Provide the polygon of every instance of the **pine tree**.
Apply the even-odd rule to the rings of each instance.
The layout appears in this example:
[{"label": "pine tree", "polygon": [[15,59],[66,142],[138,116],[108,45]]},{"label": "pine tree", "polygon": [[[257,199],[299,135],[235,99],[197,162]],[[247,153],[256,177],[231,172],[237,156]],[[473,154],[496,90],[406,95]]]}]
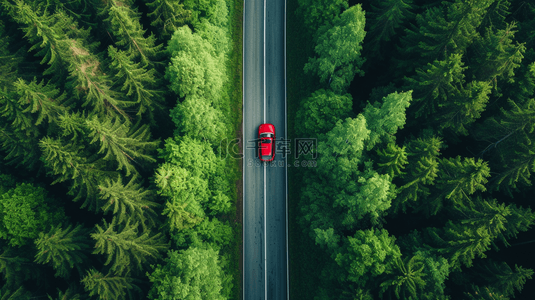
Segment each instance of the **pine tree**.
[{"label": "pine tree", "polygon": [[139,234],[138,227],[139,223],[131,223],[130,218],[124,225],[118,225],[115,216],[110,224],[103,220],[103,226],[95,225],[96,233],[92,233],[91,236],[96,242],[93,254],[106,254],[107,258],[105,265],[111,265],[111,270],[119,274],[136,270],[143,271],[143,265],[157,258],[160,252],[166,250],[168,246],[164,241],[164,236],[160,233],[151,235],[149,229]]},{"label": "pine tree", "polygon": [[168,38],[175,31],[187,23],[191,18],[192,11],[184,8],[184,4],[170,0],[154,0],[152,3],[147,0],[146,4],[152,11],[146,15],[152,19],[151,26],[161,28],[160,32],[159,32],[161,39]]},{"label": "pine tree", "polygon": [[90,247],[87,239],[88,231],[80,225],[74,226],[70,225],[63,229],[61,224],[53,228],[47,233],[40,232],[38,237],[35,242],[38,251],[35,257],[35,262],[42,264],[51,264],[56,271],[55,276],[58,277],[69,278],[70,270],[75,267],[80,275],[82,275],[82,270],[81,266],[87,261],[86,253]]},{"label": "pine tree", "polygon": [[42,123],[46,117],[48,123],[55,122],[58,116],[63,113],[66,109],[62,104],[66,97],[66,93],[61,93],[53,84],[48,83],[44,86],[44,79],[38,84],[35,78],[32,82],[27,83],[23,80],[19,78],[14,84],[17,94],[20,96],[19,103],[22,107],[26,106],[25,110],[21,111],[24,113],[30,112],[31,113],[38,113],[37,119],[34,121],[36,126]]},{"label": "pine tree", "polygon": [[492,287],[484,286],[486,287],[481,287],[473,285],[472,286],[472,291],[470,292],[465,292],[465,294],[468,298],[465,299],[474,300],[509,300],[509,298],[498,292]]},{"label": "pine tree", "polygon": [[4,22],[0,21],[0,90],[2,90],[6,85],[10,84],[16,80],[18,71],[17,72],[18,66],[22,59],[22,57],[10,52],[8,48],[9,44],[9,38],[7,35],[5,26]]},{"label": "pine tree", "polygon": [[24,255],[25,253],[18,248],[14,248],[9,246],[5,246],[7,247],[3,247],[3,251],[0,255],[0,271],[2,274],[5,282],[3,287],[10,289],[16,289],[22,285],[22,282],[33,277],[39,273],[36,274],[34,264]]},{"label": "pine tree", "polygon": [[112,273],[111,272],[105,275],[92,268],[81,281],[86,291],[89,292],[89,296],[97,296],[100,300],[118,299],[116,300],[132,299],[134,290],[138,293],[139,289],[133,282],[133,279],[128,274],[123,276],[118,274]]},{"label": "pine tree", "polygon": [[147,125],[129,128],[128,124],[117,118],[106,117],[103,119],[95,115],[91,118],[87,119],[86,124],[90,132],[88,136],[91,139],[90,144],[99,142],[100,148],[97,154],[104,154],[103,160],[113,161],[117,163],[117,170],[125,169],[127,177],[132,173],[136,174],[137,170],[132,164],[132,162],[141,163],[141,161],[155,162],[155,159],[146,153],[155,149],[158,145],[160,141],[150,141],[150,133]]},{"label": "pine tree", "polygon": [[525,43],[519,43],[513,44],[514,35],[516,31],[516,27],[515,23],[509,23],[505,29],[500,29],[495,31],[489,28],[486,32],[484,36],[475,40],[473,45],[474,51],[473,59],[471,59],[470,64],[471,71],[474,76],[475,80],[482,81],[490,81],[496,84],[497,78],[502,78],[510,82],[514,82],[514,69],[519,67],[524,56],[523,55],[526,49]]},{"label": "pine tree", "polygon": [[144,228],[156,226],[157,216],[153,209],[159,205],[152,201],[153,195],[152,191],[142,187],[141,182],[138,182],[137,177],[133,176],[125,186],[121,179],[114,181],[106,179],[102,185],[99,185],[99,192],[101,200],[105,202],[102,206],[104,213],[112,212],[117,219],[117,223],[125,223],[131,218],[140,221]]},{"label": "pine tree", "polygon": [[418,207],[417,211],[424,211],[427,216],[434,215],[442,208],[444,200],[460,205],[471,201],[468,196],[473,194],[477,191],[487,191],[484,185],[489,180],[485,179],[490,176],[490,170],[487,163],[480,159],[476,160],[473,158],[466,158],[462,162],[460,155],[455,158],[445,158],[440,161],[440,165],[439,174],[436,185],[437,193],[433,195],[431,199],[425,201]]},{"label": "pine tree", "polygon": [[[397,69],[404,69],[410,72],[414,69],[436,60],[441,61],[447,59],[452,54],[462,54],[478,35],[477,30],[482,21],[487,9],[496,0],[474,0],[468,1],[456,0],[453,2],[442,2],[444,7],[433,7],[416,16],[417,25],[413,25],[410,29],[406,29],[406,36],[402,37],[402,41],[401,46],[398,50],[406,56],[399,60],[400,65]],[[412,55],[412,58],[406,57]]]},{"label": "pine tree", "polygon": [[152,34],[144,38],[145,32],[140,23],[140,13],[130,7],[131,3],[113,0],[110,0],[105,7],[101,8],[99,14],[106,16],[104,21],[112,35],[115,37],[114,43],[124,49],[130,59],[139,59],[143,65],[153,64],[160,54],[162,45],[155,45],[155,36]]},{"label": "pine tree", "polygon": [[423,258],[416,255],[411,257],[407,257],[403,260],[397,256],[393,263],[391,269],[387,270],[382,283],[380,285],[380,290],[379,294],[381,299],[385,291],[393,289],[397,299],[409,299],[409,297],[419,298],[417,297],[423,290],[426,284],[425,279],[426,275],[423,271],[424,269]]},{"label": "pine tree", "polygon": [[385,51],[384,46],[386,42],[390,41],[397,31],[399,32],[398,28],[406,21],[414,18],[414,14],[412,11],[414,7],[412,0],[389,0],[387,1],[376,2],[371,4],[371,10],[368,14],[367,18],[369,21],[368,40],[366,44],[365,51],[371,55],[382,57]]},{"label": "pine tree", "polygon": [[163,110],[164,106],[162,97],[163,91],[154,89],[155,83],[155,70],[140,66],[140,63],[135,63],[122,51],[110,46],[107,51],[111,59],[110,68],[115,71],[114,78],[115,76],[114,86],[126,93],[126,97],[135,97],[135,102],[138,107],[136,115],[140,117],[147,114],[151,123],[156,124],[154,112]]},{"label": "pine tree", "polygon": [[22,286],[11,289],[6,288],[4,285],[0,291],[1,300],[29,300],[34,299],[33,295]]},{"label": "pine tree", "polygon": [[432,247],[432,251],[445,257],[448,261],[452,270],[460,270],[462,263],[467,267],[472,266],[472,260],[477,256],[481,258],[486,258],[485,252],[490,249],[490,246],[495,237],[483,227],[475,228],[462,224],[458,224],[454,223],[450,220],[443,229],[431,228],[427,228],[428,240]]},{"label": "pine tree", "polygon": [[390,178],[394,178],[406,174],[403,170],[408,162],[407,157],[406,146],[400,147],[393,143],[389,143],[386,148],[377,151],[379,156],[379,162],[376,164],[380,167],[377,172],[388,174]]},{"label": "pine tree", "polygon": [[430,194],[428,186],[433,185],[438,174],[439,170],[439,165],[438,158],[442,143],[441,138],[426,133],[422,138],[412,139],[406,144],[407,159],[408,161],[406,173],[403,177],[404,184],[397,189],[398,195],[392,204],[395,214],[401,210],[405,212],[407,207],[411,207],[415,205],[419,199],[426,199]]},{"label": "pine tree", "polygon": [[53,298],[49,295],[48,294],[48,299],[51,300],[81,300],[83,299],[81,295],[78,293],[77,293],[75,288],[74,287],[70,287],[64,292],[62,292],[62,291],[58,289],[58,294],[57,298]]},{"label": "pine tree", "polygon": [[98,193],[98,184],[105,178],[115,178],[119,175],[116,172],[103,170],[103,160],[89,161],[85,156],[80,156],[83,146],[72,143],[66,144],[60,139],[53,139],[49,137],[44,137],[39,144],[42,151],[42,159],[49,170],[49,174],[57,176],[52,184],[72,180],[70,185],[69,194],[75,196],[74,201],[85,198],[82,208],[88,206],[90,210],[96,211],[100,208],[97,197]]},{"label": "pine tree", "polygon": [[480,25],[480,29],[488,28],[499,29],[505,28],[507,24],[506,24],[505,20],[510,14],[509,8],[511,4],[509,0],[495,0],[489,7]]},{"label": "pine tree", "polygon": [[526,280],[531,279],[533,273],[533,269],[525,269],[516,265],[514,270],[505,262],[498,262],[488,259],[481,262],[477,267],[477,275],[481,277],[485,281],[487,286],[491,286],[497,292],[507,297],[514,297],[515,288],[519,292],[521,292]]},{"label": "pine tree", "polygon": [[466,68],[461,60],[462,54],[452,54],[444,60],[439,61],[437,60],[429,64],[423,69],[418,69],[415,76],[410,78],[405,77],[406,84],[404,88],[413,90],[413,104],[409,111],[417,117],[425,117],[438,111],[440,107],[449,100],[450,96],[457,94],[464,82],[464,77],[463,73]]}]

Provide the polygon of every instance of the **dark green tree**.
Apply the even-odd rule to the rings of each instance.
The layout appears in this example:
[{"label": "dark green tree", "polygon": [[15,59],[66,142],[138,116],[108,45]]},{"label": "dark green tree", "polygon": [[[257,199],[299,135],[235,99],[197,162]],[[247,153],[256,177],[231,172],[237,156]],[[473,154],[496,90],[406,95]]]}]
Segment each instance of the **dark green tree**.
[{"label": "dark green tree", "polygon": [[533,269],[526,269],[520,266],[515,265],[514,271],[506,262],[499,262],[488,259],[483,261],[477,265],[477,273],[485,282],[487,286],[491,287],[500,294],[505,296],[514,298],[515,289],[519,292],[521,292],[526,280],[531,279],[533,273]]},{"label": "dark green tree", "polygon": [[152,20],[151,25],[162,29],[159,32],[161,39],[167,38],[173,34],[178,28],[186,24],[191,18],[192,11],[185,8],[183,4],[176,1],[168,0],[155,0],[151,2],[146,1],[146,5],[150,8],[151,12],[147,14]]},{"label": "dark green tree", "polygon": [[164,241],[165,237],[161,233],[153,234],[148,230],[144,231],[140,233],[138,229],[139,223],[133,223],[129,220],[123,225],[118,225],[115,216],[110,224],[103,220],[103,226],[95,225],[96,231],[90,235],[96,242],[93,254],[104,254],[108,256],[105,265],[111,265],[111,270],[119,274],[124,274],[136,270],[143,271],[144,265],[151,262],[159,256],[159,252],[164,251],[169,247]]},{"label": "dark green tree", "polygon": [[120,300],[127,299],[132,299],[134,294],[133,292],[139,292],[139,288],[133,283],[133,279],[128,275],[122,275],[111,273],[104,275],[94,269],[90,269],[87,274],[81,281],[85,289],[89,294],[89,296],[97,296],[101,300],[116,299]]},{"label": "dark green tree", "polygon": [[38,251],[35,257],[35,262],[42,264],[50,264],[54,268],[56,277],[60,277],[69,278],[71,268],[76,268],[79,274],[83,275],[82,267],[87,261],[87,254],[90,247],[88,239],[88,230],[84,229],[81,224],[74,227],[71,224],[62,230],[62,225],[57,225],[47,233],[40,232],[39,237],[34,241]]}]

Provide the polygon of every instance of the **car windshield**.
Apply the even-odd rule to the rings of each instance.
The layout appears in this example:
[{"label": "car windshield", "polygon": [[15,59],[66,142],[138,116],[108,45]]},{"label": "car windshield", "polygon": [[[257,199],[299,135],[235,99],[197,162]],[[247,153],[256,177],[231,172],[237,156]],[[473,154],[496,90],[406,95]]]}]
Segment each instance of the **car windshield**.
[{"label": "car windshield", "polygon": [[272,134],[270,133],[264,133],[260,134],[260,137],[263,138],[267,138],[272,137]]},{"label": "car windshield", "polygon": [[271,142],[271,140],[269,139],[262,139],[262,143],[265,144],[270,144]]}]

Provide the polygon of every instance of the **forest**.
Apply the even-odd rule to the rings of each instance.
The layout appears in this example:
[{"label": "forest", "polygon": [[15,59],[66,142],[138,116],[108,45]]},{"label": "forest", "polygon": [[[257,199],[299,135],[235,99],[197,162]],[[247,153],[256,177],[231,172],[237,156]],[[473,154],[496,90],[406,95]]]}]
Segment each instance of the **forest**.
[{"label": "forest", "polygon": [[241,177],[241,165],[236,159],[222,159],[221,139],[234,139],[241,125],[241,53],[242,1],[208,0],[0,0],[0,299],[239,299],[241,291],[241,273],[239,267],[242,234],[237,215],[237,182]]},{"label": "forest", "polygon": [[290,299],[414,299],[535,299],[533,276],[535,245],[533,198],[532,174],[535,170],[535,51],[535,2],[514,0],[458,0],[436,1],[409,0],[359,1],[351,0],[294,0],[288,2],[288,86],[289,133],[291,138],[317,138],[317,168],[289,168]]}]

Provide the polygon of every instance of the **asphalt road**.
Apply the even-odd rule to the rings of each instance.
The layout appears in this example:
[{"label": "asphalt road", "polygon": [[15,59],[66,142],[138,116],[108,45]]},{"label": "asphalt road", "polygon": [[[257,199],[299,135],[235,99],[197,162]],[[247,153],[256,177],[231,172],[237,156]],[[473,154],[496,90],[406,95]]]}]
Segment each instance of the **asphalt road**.
[{"label": "asphalt road", "polygon": [[[286,165],[283,148],[287,145],[284,141],[286,137],[285,36],[285,0],[244,0],[243,47],[243,79],[243,136],[244,140],[243,193],[243,234],[244,258],[243,299],[250,300],[272,299],[280,300],[288,298],[287,240]],[[275,124],[277,141],[275,145],[278,149],[274,162],[265,164],[259,161],[256,152],[254,139],[256,139],[258,126],[263,123]]]}]

